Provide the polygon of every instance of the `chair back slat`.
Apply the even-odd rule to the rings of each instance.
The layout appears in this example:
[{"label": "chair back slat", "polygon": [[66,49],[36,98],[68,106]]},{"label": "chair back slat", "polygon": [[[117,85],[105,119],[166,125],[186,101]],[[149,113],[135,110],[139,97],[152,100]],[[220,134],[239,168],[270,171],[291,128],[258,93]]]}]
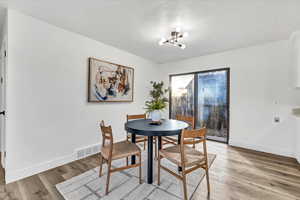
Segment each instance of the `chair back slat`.
[{"label": "chair back slat", "polygon": [[193,140],[184,140],[184,144],[198,144],[203,142],[205,140],[202,138],[196,138]]},{"label": "chair back slat", "polygon": [[142,119],[146,119],[146,114],[137,114],[135,115],[127,115],[127,121],[131,120]]},{"label": "chair back slat", "polygon": [[113,138],[111,136],[105,135],[104,134],[104,138],[108,140],[111,140]]},{"label": "chair back slat", "polygon": [[113,137],[112,130],[111,126],[105,126],[103,119],[100,123],[100,127],[102,135],[102,146],[109,145],[112,150],[113,141]]},{"label": "chair back slat", "polygon": [[185,159],[185,152],[184,147],[186,144],[190,144],[203,143],[203,147],[205,155],[206,155],[206,137],[207,129],[205,128],[200,128],[202,129],[192,130],[186,130],[188,129],[182,130],[181,135],[180,146],[181,160],[184,161]]},{"label": "chair back slat", "polygon": [[182,133],[182,137],[185,138],[202,138],[206,136],[207,130],[206,128],[200,128],[202,129],[190,130],[184,130]]},{"label": "chair back slat", "polygon": [[195,129],[195,118],[192,116],[178,115],[176,115],[176,120],[184,121],[185,122],[189,124],[190,125],[190,129]]}]

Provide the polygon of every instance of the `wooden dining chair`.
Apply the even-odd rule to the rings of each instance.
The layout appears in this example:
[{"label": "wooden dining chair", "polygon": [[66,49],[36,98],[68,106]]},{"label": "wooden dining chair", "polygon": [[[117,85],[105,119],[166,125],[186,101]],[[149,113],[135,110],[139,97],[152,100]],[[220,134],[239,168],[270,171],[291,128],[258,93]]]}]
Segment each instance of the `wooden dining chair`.
[{"label": "wooden dining chair", "polygon": [[[195,118],[193,116],[177,115],[176,116],[176,120],[183,121],[189,124],[189,129],[191,130],[195,129]],[[177,145],[178,143],[178,136],[165,136],[163,137],[162,138],[162,145],[169,144]],[[192,144],[193,148],[195,148],[195,144],[196,143]]]},{"label": "wooden dining chair", "polygon": [[[168,147],[164,149],[159,150],[158,157],[158,185],[160,185],[160,170],[161,168],[173,175],[177,178],[181,180],[183,183],[184,199],[187,200],[187,190],[186,175],[191,172],[197,169],[202,168],[206,171],[206,175],[208,195],[210,194],[209,173],[208,170],[209,170],[207,153],[206,142],[206,135],[207,131],[206,128],[202,128],[198,130],[183,130],[181,134],[180,144],[173,146]],[[161,164],[161,159],[165,158],[171,162],[175,164],[182,169],[181,173],[176,173],[162,165]],[[197,150],[186,145],[194,143],[203,143],[203,152]]]},{"label": "wooden dining chair", "polygon": [[[144,119],[146,119],[146,114],[138,114],[136,115],[128,115],[126,116],[126,120],[127,122],[131,120]],[[147,137],[145,136],[140,136],[136,135],[136,143],[143,143],[144,151],[146,147]],[[127,136],[126,140],[129,141],[131,140],[131,134],[127,132]]]},{"label": "wooden dining chair", "polygon": [[[102,166],[105,161],[108,165],[107,170],[107,177],[105,194],[107,195],[109,191],[109,185],[111,173],[131,168],[138,167],[139,167],[139,181],[140,185],[142,183],[141,178],[141,151],[139,147],[135,144],[132,143],[128,141],[123,141],[115,143],[113,141],[113,135],[111,126],[106,126],[104,125],[104,121],[102,120],[100,124],[100,128],[102,133],[102,145],[100,153],[100,164],[99,177],[103,176],[102,175]],[[125,166],[117,168],[112,168],[112,161],[115,160],[119,159],[126,158],[133,155],[135,155],[139,157],[139,163]]]},{"label": "wooden dining chair", "polygon": [[[127,122],[132,120],[143,119],[147,119],[146,114],[138,114],[134,115],[127,115],[126,118]],[[146,143],[148,139],[147,140],[147,136],[142,136],[136,135],[136,143],[143,143],[143,145],[144,151],[146,147]],[[155,158],[157,158],[157,142],[156,137],[154,137],[155,149]],[[131,134],[127,132],[127,136],[126,139],[127,141],[131,141]],[[127,166],[128,164],[128,158],[126,158]]]}]

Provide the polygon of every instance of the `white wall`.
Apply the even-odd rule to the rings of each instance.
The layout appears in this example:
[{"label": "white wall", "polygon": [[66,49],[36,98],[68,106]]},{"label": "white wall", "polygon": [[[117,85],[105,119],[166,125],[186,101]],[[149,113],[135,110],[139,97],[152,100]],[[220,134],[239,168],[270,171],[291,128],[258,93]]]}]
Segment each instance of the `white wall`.
[{"label": "white wall", "polygon": [[[164,75],[163,79],[168,82],[168,75],[172,74],[197,71],[227,67],[231,69],[230,96],[230,145],[243,147],[287,156],[294,156],[295,148],[295,132],[296,126],[291,111],[299,102],[299,91],[294,90],[290,80],[291,74],[289,47],[288,41],[279,41],[272,43],[224,52],[160,65]],[[281,123],[275,124],[273,120],[275,116],[281,117]]]},{"label": "white wall", "polygon": [[291,79],[292,77],[292,82],[294,87],[298,89],[300,88],[300,31],[293,33],[290,38],[290,51],[291,57],[292,71],[293,73]]},{"label": "white wall", "polygon": [[[5,12],[5,19],[3,20],[3,24],[0,25],[4,27],[0,28],[2,31],[0,37],[1,46],[0,51],[0,75],[3,79],[3,83],[0,83],[0,111],[5,111],[6,109],[6,99],[5,92],[6,86],[5,88],[6,76],[6,58],[4,55],[7,48],[7,15]],[[4,160],[5,154],[5,128],[5,120],[6,116],[1,115],[0,118],[0,143],[1,159],[1,163],[4,168],[5,166],[5,158]]]},{"label": "white wall", "polygon": [[[73,150],[100,142],[100,134],[97,127],[99,120],[103,120],[112,125],[116,140],[125,139],[124,122],[127,113],[144,113],[143,106],[148,94],[149,81],[155,79],[156,65],[149,61],[126,52],[82,36],[56,27],[13,10],[8,10],[8,49],[9,53],[8,64],[7,107],[7,150],[6,181],[10,182],[15,180],[64,163],[74,159]],[[135,80],[134,103],[87,103],[87,60],[89,56],[121,64],[135,68]]]},{"label": "white wall", "polygon": [[299,116],[296,117],[295,115],[296,124],[297,122],[296,133],[296,146],[295,153],[295,157],[300,164],[300,120]]}]

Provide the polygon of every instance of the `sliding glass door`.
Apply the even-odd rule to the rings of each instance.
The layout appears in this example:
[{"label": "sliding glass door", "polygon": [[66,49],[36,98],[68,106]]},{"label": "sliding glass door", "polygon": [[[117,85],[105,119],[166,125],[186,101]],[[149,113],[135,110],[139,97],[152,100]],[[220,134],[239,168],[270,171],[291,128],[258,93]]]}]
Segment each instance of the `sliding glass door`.
[{"label": "sliding glass door", "polygon": [[193,73],[188,75],[176,76],[172,77],[171,86],[171,91],[172,89],[171,95],[172,103],[170,104],[172,112],[170,112],[171,114],[171,118],[175,119],[176,115],[182,115],[193,116],[194,114],[194,77]]},{"label": "sliding glass door", "polygon": [[197,105],[198,114],[197,119],[197,127],[206,127],[208,130],[207,137],[210,139],[219,141],[223,142],[227,142],[228,138],[228,107],[227,74],[227,70],[221,70],[219,71],[214,71],[198,73],[197,75],[198,87],[197,94],[198,98]]},{"label": "sliding glass door", "polygon": [[194,116],[196,121],[196,128],[205,127],[208,129],[207,138],[213,140],[228,143],[229,135],[229,69],[222,69],[196,72],[185,74],[171,75],[170,78],[171,85],[170,100],[170,117],[174,119],[176,115]]}]

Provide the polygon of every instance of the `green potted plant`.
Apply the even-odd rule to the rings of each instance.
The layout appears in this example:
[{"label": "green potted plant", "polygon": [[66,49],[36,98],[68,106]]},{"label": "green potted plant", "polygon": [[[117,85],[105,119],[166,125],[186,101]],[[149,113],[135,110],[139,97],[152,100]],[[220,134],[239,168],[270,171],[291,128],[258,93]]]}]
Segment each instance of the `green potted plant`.
[{"label": "green potted plant", "polygon": [[167,92],[168,94],[168,89],[164,89],[164,85],[163,81],[159,82],[155,82],[151,81],[152,88],[150,91],[150,100],[146,101],[145,104],[145,109],[147,114],[148,112],[152,121],[153,122],[160,123],[162,117],[161,115],[162,113],[160,112],[166,108],[168,103],[168,99],[166,96]]}]

